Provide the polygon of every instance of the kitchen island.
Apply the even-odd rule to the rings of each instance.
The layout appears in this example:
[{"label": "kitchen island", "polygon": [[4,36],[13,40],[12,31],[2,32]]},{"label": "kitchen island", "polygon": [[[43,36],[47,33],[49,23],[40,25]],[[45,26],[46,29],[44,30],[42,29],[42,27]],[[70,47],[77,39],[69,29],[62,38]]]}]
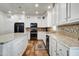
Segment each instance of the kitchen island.
[{"label": "kitchen island", "polygon": [[27,46],[28,41],[27,37],[27,33],[8,33],[10,34],[1,35],[0,38],[0,56],[18,56],[23,54]]}]

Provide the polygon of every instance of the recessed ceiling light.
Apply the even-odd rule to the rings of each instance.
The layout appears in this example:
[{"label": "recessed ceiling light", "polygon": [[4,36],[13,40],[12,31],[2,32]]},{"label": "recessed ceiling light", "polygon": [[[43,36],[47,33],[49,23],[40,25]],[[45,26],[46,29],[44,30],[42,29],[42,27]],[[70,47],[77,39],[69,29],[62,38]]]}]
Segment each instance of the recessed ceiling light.
[{"label": "recessed ceiling light", "polygon": [[39,5],[40,4],[35,4],[35,7],[38,7]]},{"label": "recessed ceiling light", "polygon": [[36,11],[36,14],[38,14],[38,11]]},{"label": "recessed ceiling light", "polygon": [[48,6],[48,9],[52,8],[50,7],[52,6]]},{"label": "recessed ceiling light", "polygon": [[10,11],[8,11],[8,13],[13,13]]}]

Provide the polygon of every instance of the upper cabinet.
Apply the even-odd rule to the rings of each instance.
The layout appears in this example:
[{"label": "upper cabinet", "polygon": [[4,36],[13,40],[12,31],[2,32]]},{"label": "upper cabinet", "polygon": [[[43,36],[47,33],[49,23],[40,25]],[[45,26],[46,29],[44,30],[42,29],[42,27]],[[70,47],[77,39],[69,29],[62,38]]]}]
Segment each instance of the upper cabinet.
[{"label": "upper cabinet", "polygon": [[79,3],[71,3],[69,4],[68,5],[68,21],[70,22],[74,22],[79,21]]},{"label": "upper cabinet", "polygon": [[54,6],[52,14],[53,14],[52,16],[53,18],[51,19],[55,21],[51,21],[54,22],[55,25],[61,25],[65,24],[79,21],[79,3],[56,3],[58,4],[54,4],[56,5]]},{"label": "upper cabinet", "polygon": [[57,4],[59,5],[59,8],[58,13],[59,19],[58,24],[61,25],[59,24],[63,24],[67,22],[67,4],[66,3]]},{"label": "upper cabinet", "polygon": [[51,27],[52,26],[51,22],[52,16],[51,18],[52,14],[52,12],[51,14],[52,10],[48,10],[47,13],[47,27]]},{"label": "upper cabinet", "polygon": [[52,15],[51,13],[52,18],[51,21],[53,26],[59,25],[58,24],[58,20],[59,16],[58,15],[59,9],[59,5],[58,4],[54,4],[53,8],[52,9],[52,13],[51,11]]}]

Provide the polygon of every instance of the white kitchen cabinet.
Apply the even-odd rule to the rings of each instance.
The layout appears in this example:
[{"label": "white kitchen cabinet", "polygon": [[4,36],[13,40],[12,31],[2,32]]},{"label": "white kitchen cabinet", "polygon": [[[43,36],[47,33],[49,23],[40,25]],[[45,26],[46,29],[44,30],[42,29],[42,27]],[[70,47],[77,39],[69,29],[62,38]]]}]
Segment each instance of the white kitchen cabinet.
[{"label": "white kitchen cabinet", "polygon": [[56,48],[57,50],[56,45],[57,44],[55,39],[51,37],[50,36],[49,43],[49,52],[50,56],[56,56]]},{"label": "white kitchen cabinet", "polygon": [[52,56],[52,51],[51,46],[52,42],[51,41],[51,37],[49,36],[50,37],[49,40],[49,55]]},{"label": "white kitchen cabinet", "polygon": [[38,40],[43,40],[46,46],[46,32],[38,32]]},{"label": "white kitchen cabinet", "polygon": [[55,4],[52,10],[52,25],[55,26],[67,23],[68,22],[67,18],[68,14],[67,16],[68,12],[68,4],[66,3],[55,3]]},{"label": "white kitchen cabinet", "polygon": [[51,53],[52,56],[56,56],[56,54],[57,50],[56,52],[57,48],[56,50],[57,45],[56,47],[57,43],[56,40],[52,38],[51,43],[52,41],[51,47],[52,53],[51,51],[52,55]]},{"label": "white kitchen cabinet", "polygon": [[37,23],[38,25],[38,27],[46,27],[47,23],[47,19],[45,15],[44,18],[45,16],[45,19],[41,18],[44,16],[28,16],[31,18],[25,18],[28,20],[25,20],[25,25],[26,29],[28,27],[30,27],[30,23]]},{"label": "white kitchen cabinet", "polygon": [[21,36],[23,37],[18,37],[14,38],[7,42],[1,43],[0,44],[0,56],[21,56],[24,52],[27,47],[28,41],[27,36]]},{"label": "white kitchen cabinet", "polygon": [[79,48],[75,47],[73,48],[71,48],[70,51],[70,56],[79,56]]},{"label": "white kitchen cabinet", "polygon": [[52,10],[51,14],[52,12],[51,17],[52,15],[51,19],[52,17],[51,22],[53,26],[54,26],[58,25],[59,17],[59,4],[55,3],[54,8],[53,6]]},{"label": "white kitchen cabinet", "polygon": [[3,34],[4,32],[4,17],[2,16],[4,16],[2,12],[0,12],[0,34]]},{"label": "white kitchen cabinet", "polygon": [[[51,35],[51,34],[48,35],[50,36],[50,39],[49,39],[49,54],[50,54],[50,56],[79,56],[79,46],[76,43],[78,43],[78,42],[76,42],[74,43],[74,41],[71,39],[71,41],[70,42],[67,41],[67,42],[65,40],[63,40],[64,38],[62,36],[59,37],[59,36],[56,35],[56,36],[55,35]],[[67,39],[68,39],[68,36]],[[73,41],[73,42],[72,41]],[[72,43],[71,43],[72,42]]]},{"label": "white kitchen cabinet", "polygon": [[[17,38],[16,39],[14,42],[13,47],[14,51],[13,49],[14,52],[14,55],[18,56],[23,54],[27,46],[28,41],[26,37],[24,36],[25,37]],[[15,44],[15,42],[16,42],[16,43]]]},{"label": "white kitchen cabinet", "polygon": [[56,51],[57,53],[56,49],[57,51],[57,43],[55,39],[50,36],[49,41],[49,52],[50,56],[56,56]]},{"label": "white kitchen cabinet", "polygon": [[57,55],[60,56],[69,56],[69,48],[62,44],[58,42],[57,45]]},{"label": "white kitchen cabinet", "polygon": [[30,31],[26,31],[27,33],[27,39],[30,40]]},{"label": "white kitchen cabinet", "polygon": [[65,46],[66,45],[59,43],[61,42],[58,42],[53,38],[51,36],[50,41],[50,45],[49,43],[50,46],[49,47],[50,51],[49,49],[50,56],[69,56],[69,48]]},{"label": "white kitchen cabinet", "polygon": [[58,23],[60,23],[57,25],[61,25],[70,23],[79,21],[79,3],[62,3],[57,5],[59,5],[58,13],[59,17]]},{"label": "white kitchen cabinet", "polygon": [[8,56],[13,55],[13,41],[10,41],[10,42],[3,44],[2,47],[3,48],[2,51],[2,55],[4,56]]},{"label": "white kitchen cabinet", "polygon": [[68,6],[69,6],[68,13],[69,14],[68,17],[69,15],[68,20],[70,22],[74,22],[79,21],[79,3],[69,3]]},{"label": "white kitchen cabinet", "polygon": [[59,15],[58,14],[59,18],[58,23],[59,25],[64,24],[69,20],[67,20],[68,12],[68,4],[66,3],[57,4],[59,5],[58,13]]},{"label": "white kitchen cabinet", "polygon": [[47,26],[50,27],[52,26],[51,19],[52,21],[52,12],[51,14],[52,10],[48,10],[47,13]]}]

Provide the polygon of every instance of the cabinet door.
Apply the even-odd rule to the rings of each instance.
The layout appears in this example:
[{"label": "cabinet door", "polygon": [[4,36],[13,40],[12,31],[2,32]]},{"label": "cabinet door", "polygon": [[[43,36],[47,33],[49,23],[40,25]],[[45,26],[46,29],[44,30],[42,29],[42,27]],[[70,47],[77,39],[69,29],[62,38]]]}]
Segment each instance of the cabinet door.
[{"label": "cabinet door", "polygon": [[1,55],[6,56],[12,56],[13,54],[13,42],[11,41],[2,45],[4,46],[2,47],[3,49],[3,54]]},{"label": "cabinet door", "polygon": [[[13,46],[14,50],[14,55],[19,56],[17,55],[22,55],[27,46],[26,43],[27,45],[27,39],[24,37],[20,38],[17,38],[14,42]],[[15,42],[16,42],[16,43],[15,44]]]},{"label": "cabinet door", "polygon": [[51,54],[52,56],[56,56],[56,48],[57,50],[56,45],[56,40],[52,38],[51,41]]},{"label": "cabinet door", "polygon": [[68,56],[69,54],[69,48],[65,46],[62,44],[58,43],[57,46],[57,55],[60,56]]},{"label": "cabinet door", "polygon": [[59,24],[63,24],[67,22],[67,4],[66,3],[62,3],[60,4],[59,5]]},{"label": "cabinet door", "polygon": [[52,48],[51,50],[52,47],[51,43],[52,45],[51,38],[50,36],[49,43],[49,53],[51,57],[52,55]]},{"label": "cabinet door", "polygon": [[79,3],[73,3],[69,4],[69,10],[70,18],[69,16],[68,21],[79,21]]},{"label": "cabinet door", "polygon": [[39,32],[38,33],[38,40],[42,40],[44,35],[42,36],[43,33]]},{"label": "cabinet door", "polygon": [[58,25],[59,17],[59,13],[58,15],[59,11],[59,4],[55,4],[55,5],[52,10],[52,15],[51,13],[52,17],[51,16],[52,20],[52,25],[54,26]]},{"label": "cabinet door", "polygon": [[4,22],[5,24],[4,18],[2,13],[0,11],[0,34],[3,34],[4,32]]},{"label": "cabinet door", "polygon": [[27,32],[27,39],[30,40],[30,32]]},{"label": "cabinet door", "polygon": [[55,39],[53,39],[50,35],[49,44],[49,52],[50,56],[56,56],[56,52],[57,48],[56,46],[57,44]]},{"label": "cabinet door", "polygon": [[44,32],[38,32],[38,40],[43,40],[46,46],[46,33]]}]

